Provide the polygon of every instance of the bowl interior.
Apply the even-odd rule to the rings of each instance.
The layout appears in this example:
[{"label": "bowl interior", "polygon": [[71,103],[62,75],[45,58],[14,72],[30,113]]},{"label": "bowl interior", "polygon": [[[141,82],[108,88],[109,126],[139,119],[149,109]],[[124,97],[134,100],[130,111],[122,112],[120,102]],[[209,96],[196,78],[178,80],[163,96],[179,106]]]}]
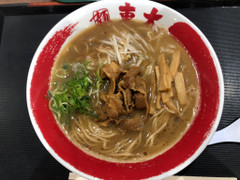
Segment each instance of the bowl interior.
[{"label": "bowl interior", "polygon": [[[29,72],[27,84],[27,100],[30,117],[34,128],[40,140],[53,157],[70,170],[84,177],[92,179],[94,177],[111,179],[128,178],[134,179],[145,178],[164,178],[178,172],[192,162],[204,149],[210,140],[218,125],[222,111],[223,105],[223,78],[220,66],[216,55],[211,45],[201,31],[185,17],[173,10],[161,4],[149,1],[110,1],[106,0],[90,4],[79,9],[67,16],[62,20],[48,33],[39,46],[34,56]],[[45,97],[49,87],[49,79],[51,71],[55,58],[63,46],[78,33],[89,26],[113,19],[121,19],[121,7],[129,8],[130,5],[135,19],[143,20],[150,23],[154,23],[160,26],[164,26],[186,49],[194,61],[199,79],[201,95],[199,111],[192,125],[180,141],[169,150],[153,159],[147,161],[136,163],[113,163],[97,159],[84,153],[71,143],[65,136],[59,128],[54,117],[48,107],[48,101]]]}]

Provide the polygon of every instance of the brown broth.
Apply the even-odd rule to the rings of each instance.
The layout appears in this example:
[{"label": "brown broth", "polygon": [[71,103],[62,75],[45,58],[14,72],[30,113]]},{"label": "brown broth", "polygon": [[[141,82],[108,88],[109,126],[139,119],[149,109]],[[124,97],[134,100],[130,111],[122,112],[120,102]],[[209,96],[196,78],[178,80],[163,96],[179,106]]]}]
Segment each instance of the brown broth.
[{"label": "brown broth", "polygon": [[[151,26],[139,21],[118,21],[120,20],[98,25],[95,25],[78,34],[66,44],[59,54],[52,70],[50,85],[50,91],[52,91],[56,88],[56,84],[66,81],[74,74],[72,70],[67,71],[64,78],[60,78],[56,76],[57,71],[65,65],[73,64],[77,62],[83,63],[90,57],[91,61],[95,64],[94,68],[90,71],[90,75],[93,76],[99,64],[99,58],[103,59],[107,59],[106,55],[102,53],[98,53],[96,49],[102,44],[100,40],[107,40],[114,34],[119,35],[119,32],[127,32],[131,31],[128,27],[132,28],[152,46],[154,50],[153,52],[149,50],[146,52],[147,58],[142,62],[141,66],[143,70],[147,70],[149,65],[154,65],[161,52],[164,53],[166,60],[169,66],[174,51],[180,50],[181,56],[179,70],[183,72],[187,91],[188,100],[188,104],[186,107],[182,107],[181,112],[182,113],[181,117],[169,113],[169,119],[166,126],[157,136],[152,147],[144,146],[147,139],[151,134],[152,121],[149,120],[151,115],[145,123],[142,131],[141,132],[141,143],[132,151],[132,155],[124,158],[120,158],[112,156],[110,157],[103,153],[102,146],[97,144],[91,147],[83,143],[83,141],[74,139],[71,131],[78,130],[78,128],[67,128],[63,125],[59,124],[60,127],[70,140],[83,151],[98,158],[116,162],[138,162],[150,159],[166,151],[179,141],[191,124],[197,111],[199,98],[199,84],[197,74],[193,62],[186,51],[179,42],[174,39],[164,28],[159,28],[158,32],[153,31]],[[125,138],[131,141],[135,137],[139,136],[139,132],[127,132],[124,134],[120,133],[113,138],[109,138],[108,145],[115,147],[118,142]],[[82,116],[74,115],[74,122],[77,116],[81,120],[87,119],[87,121],[95,121],[93,117],[89,116]],[[144,72],[144,77],[150,82],[150,74]],[[127,70],[132,62],[120,67]],[[112,125],[110,128],[102,128],[106,130],[113,129],[117,129],[116,125]],[[173,100],[176,103],[177,97],[175,90]],[[155,40],[150,40],[151,37],[157,37],[158,34],[160,38]],[[94,105],[96,102],[95,97],[92,97]],[[85,123],[87,129],[89,124]],[[106,89],[102,89],[103,92]]]}]

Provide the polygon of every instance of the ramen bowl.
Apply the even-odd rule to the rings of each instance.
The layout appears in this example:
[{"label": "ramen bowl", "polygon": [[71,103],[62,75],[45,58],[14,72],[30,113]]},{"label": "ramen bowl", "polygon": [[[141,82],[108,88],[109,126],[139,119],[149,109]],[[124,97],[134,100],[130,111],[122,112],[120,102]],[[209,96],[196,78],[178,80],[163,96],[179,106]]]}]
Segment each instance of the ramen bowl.
[{"label": "ramen bowl", "polygon": [[[88,179],[144,179],[148,178],[153,179],[163,179],[176,173],[186,167],[198,157],[205,148],[216,130],[219,123],[223,107],[224,95],[224,89],[222,71],[216,54],[212,46],[204,35],[192,22],[182,15],[174,10],[161,4],[150,1],[144,1],[122,0],[116,1],[104,0],[81,7],[64,18],[52,28],[42,41],[37,50],[33,58],[29,71],[27,83],[27,101],[30,118],[35,131],[43,145],[56,160],[69,170],[79,175]],[[181,139],[172,147],[163,153],[151,159],[140,162],[115,163],[99,159],[85,153],[72,143],[69,140],[60,129],[49,107],[48,101],[45,97],[49,88],[49,82],[52,68],[55,60],[62,47],[77,34],[87,28],[96,24],[100,24],[114,19],[129,20],[140,20],[166,28],[172,36],[183,45],[191,57],[195,65],[200,86],[200,99],[198,112],[193,122]]]}]

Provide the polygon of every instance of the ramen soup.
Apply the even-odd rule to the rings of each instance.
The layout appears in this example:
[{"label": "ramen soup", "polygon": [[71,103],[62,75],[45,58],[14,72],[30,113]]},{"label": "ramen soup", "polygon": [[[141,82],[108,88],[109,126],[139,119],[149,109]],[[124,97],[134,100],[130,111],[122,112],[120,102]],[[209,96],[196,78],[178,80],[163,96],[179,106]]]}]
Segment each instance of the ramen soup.
[{"label": "ramen soup", "polygon": [[118,20],[92,26],[74,37],[63,47],[57,57],[51,73],[50,86],[48,93],[49,105],[60,127],[70,141],[86,153],[98,158],[115,162],[139,162],[153,158],[169,149],[180,140],[192,122],[197,111],[199,102],[199,82],[193,62],[182,45],[172,37],[166,29],[138,21],[122,21]]}]

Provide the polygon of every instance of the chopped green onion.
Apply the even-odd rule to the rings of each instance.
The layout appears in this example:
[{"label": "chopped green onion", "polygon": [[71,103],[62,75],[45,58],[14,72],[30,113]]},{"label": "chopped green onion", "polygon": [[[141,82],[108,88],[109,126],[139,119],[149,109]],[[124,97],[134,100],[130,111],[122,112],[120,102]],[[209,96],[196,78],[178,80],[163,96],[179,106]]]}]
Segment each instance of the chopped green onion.
[{"label": "chopped green onion", "polygon": [[68,68],[68,64],[65,64],[65,66],[64,64],[62,68],[65,70],[69,69]]},{"label": "chopped green onion", "polygon": [[72,113],[77,112],[87,114],[92,114],[93,112],[92,107],[88,93],[89,88],[92,83],[91,79],[89,78],[89,74],[86,67],[88,63],[85,63],[84,66],[85,68],[83,76],[79,76],[79,73],[76,73],[75,76],[70,79],[64,83],[63,83],[58,86],[61,86],[60,91],[56,92],[53,96],[48,90],[48,97],[53,100],[51,104],[50,105],[52,111],[56,114],[60,114],[60,115],[59,119],[60,123],[66,122],[64,123],[69,124],[71,118],[70,117]]},{"label": "chopped green onion", "polygon": [[[95,86],[96,90],[97,96],[99,96],[99,90],[100,86],[103,81],[100,75],[100,69],[104,63],[100,64],[96,72],[96,78],[91,79],[91,78],[87,69],[87,65],[92,61],[88,61],[83,64],[84,69],[82,74],[78,70],[75,74],[75,76],[63,83],[58,83],[57,86],[56,91],[52,92],[48,91],[45,97],[49,100],[51,109],[56,116],[60,123],[66,123],[70,128],[71,117],[73,113],[79,113],[87,115],[88,114],[92,115],[97,118],[97,116],[93,109],[90,96],[93,89]],[[68,65],[64,65],[62,69],[68,69]]]}]

